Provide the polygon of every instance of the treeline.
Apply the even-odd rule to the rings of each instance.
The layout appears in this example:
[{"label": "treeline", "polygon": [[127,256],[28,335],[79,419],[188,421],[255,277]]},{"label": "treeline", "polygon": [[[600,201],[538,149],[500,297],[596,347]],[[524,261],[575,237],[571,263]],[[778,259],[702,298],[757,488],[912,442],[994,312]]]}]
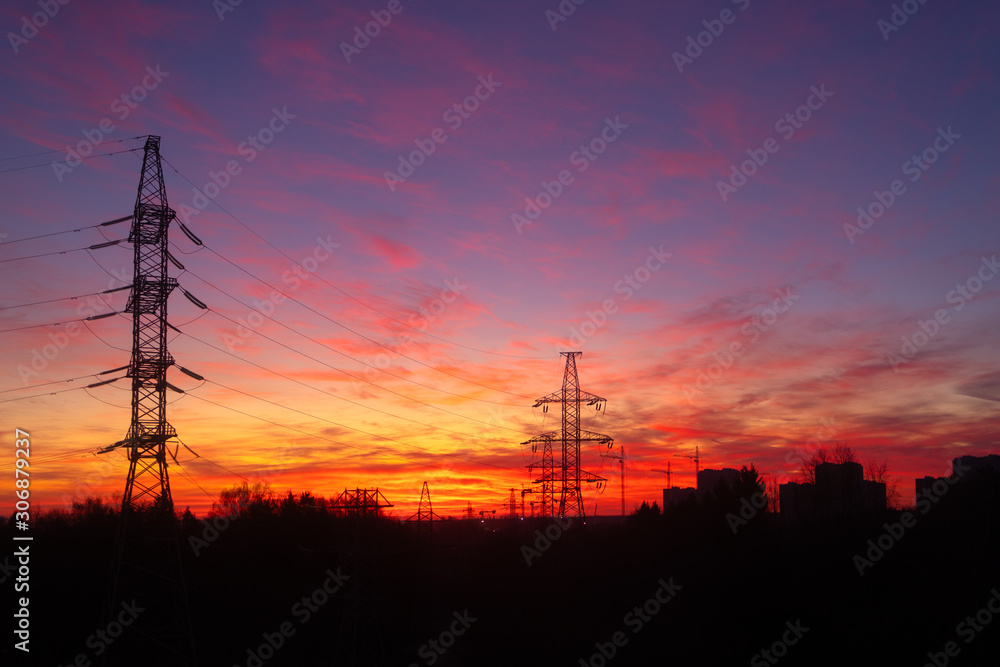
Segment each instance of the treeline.
[{"label": "treeline", "polygon": [[[876,522],[789,526],[753,497],[764,492],[750,468],[734,489],[720,488],[704,500],[666,508],[648,504],[627,519],[439,521],[429,528],[388,519],[359,521],[336,516],[328,501],[307,493],[278,495],[251,484],[226,489],[205,518],[179,510],[174,517],[201,665],[257,667],[312,664],[379,664],[411,665],[608,664],[772,664],[763,652],[785,664],[930,664],[944,656],[962,665],[993,664],[1000,651],[1000,613],[994,621],[988,606],[1000,580],[1000,481],[985,472],[971,484],[954,484],[922,510],[890,510]],[[39,664],[70,665],[81,654],[99,664],[86,640],[98,630],[120,516],[112,502],[87,498],[66,511],[47,512],[32,527],[32,626],[38,628],[32,656]],[[5,522],[1,532],[9,545],[12,526]]]}]

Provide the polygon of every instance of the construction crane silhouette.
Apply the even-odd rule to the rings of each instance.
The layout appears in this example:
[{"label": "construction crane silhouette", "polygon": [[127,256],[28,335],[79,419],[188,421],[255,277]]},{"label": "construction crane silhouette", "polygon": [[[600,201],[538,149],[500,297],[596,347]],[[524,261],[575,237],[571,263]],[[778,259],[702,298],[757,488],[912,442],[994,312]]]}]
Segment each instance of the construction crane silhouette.
[{"label": "construction crane silhouette", "polygon": [[653,469],[650,471],[655,472],[664,473],[666,477],[667,483],[667,488],[672,488],[671,483],[671,465],[669,461],[668,461],[666,470],[660,469]]},{"label": "construction crane silhouette", "polygon": [[680,457],[692,459],[694,461],[696,468],[696,482],[695,486],[697,487],[697,477],[700,470],[700,451],[698,446],[696,446],[695,455],[685,454],[675,454],[674,457]]},{"label": "construction crane silhouette", "polygon": [[620,446],[620,454],[618,455],[611,453],[603,453],[602,458],[617,459],[619,462],[620,470],[621,492],[621,512],[622,516],[626,516],[626,457],[623,446]]},{"label": "construction crane silhouette", "polygon": [[[521,493],[521,514],[522,518],[526,516],[525,511],[525,495],[531,493],[535,493],[534,489],[526,489],[522,488]],[[531,502],[532,510],[531,516],[533,517],[533,509],[534,501]]]}]

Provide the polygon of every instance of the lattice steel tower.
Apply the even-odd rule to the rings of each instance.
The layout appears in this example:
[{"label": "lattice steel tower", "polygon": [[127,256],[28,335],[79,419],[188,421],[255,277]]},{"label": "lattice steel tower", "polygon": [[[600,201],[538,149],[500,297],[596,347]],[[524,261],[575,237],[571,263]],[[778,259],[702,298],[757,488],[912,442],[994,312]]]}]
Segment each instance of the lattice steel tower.
[{"label": "lattice steel tower", "polygon": [[128,376],[132,378],[132,421],[123,446],[127,448],[130,465],[123,498],[123,512],[136,504],[156,504],[173,508],[166,459],[166,441],[177,435],[166,419],[166,369],[175,362],[167,351],[166,334],[167,299],[178,282],[167,275],[167,258],[168,228],[176,213],[168,207],[159,152],[159,137],[149,136],[146,143],[142,171],[129,241],[134,247],[134,282],[125,312],[133,313],[133,347]]},{"label": "lattice steel tower", "polygon": [[[561,517],[574,516],[586,518],[582,494],[582,482],[601,484],[606,481],[603,477],[581,470],[580,452],[582,442],[598,442],[606,444],[610,449],[614,440],[609,436],[582,430],[580,424],[581,403],[592,405],[606,403],[606,399],[580,389],[576,360],[583,352],[561,352],[567,358],[561,390],[542,397],[536,401],[534,408],[549,403],[562,403],[562,427],[560,432],[542,434],[531,439],[528,443],[543,443],[543,455],[542,459],[543,505],[544,512],[544,481],[547,477],[559,486],[557,515]],[[546,448],[550,453],[553,442],[560,442],[562,446],[561,468],[546,475],[546,467],[553,467],[551,463],[547,466],[545,460]]]},{"label": "lattice steel tower", "polygon": [[167,275],[168,228],[176,213],[168,206],[159,151],[160,136],[146,137],[142,169],[129,240],[134,249],[134,279],[125,312],[133,313],[133,349],[127,376],[132,379],[132,421],[125,439],[101,450],[105,452],[120,448],[127,452],[129,467],[122,503],[122,525],[113,572],[111,594],[106,614],[114,618],[121,605],[132,601],[145,610],[123,636],[102,656],[102,664],[140,665],[196,665],[195,651],[181,563],[167,467],[167,441],[177,435],[166,419],[166,371],[174,362],[167,350],[167,299],[178,282]]}]

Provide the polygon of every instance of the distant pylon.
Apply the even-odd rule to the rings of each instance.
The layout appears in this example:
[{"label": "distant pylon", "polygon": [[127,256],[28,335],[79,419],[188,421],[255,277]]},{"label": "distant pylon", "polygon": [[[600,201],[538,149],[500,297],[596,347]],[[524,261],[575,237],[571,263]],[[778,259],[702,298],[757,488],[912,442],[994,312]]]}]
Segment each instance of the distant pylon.
[{"label": "distant pylon", "polygon": [[600,406],[608,401],[604,398],[581,390],[575,358],[583,352],[561,352],[566,360],[562,389],[537,399],[534,408],[549,403],[562,403],[562,431],[539,435],[526,442],[535,445],[539,442],[543,443],[543,455],[542,459],[543,509],[544,513],[544,482],[546,478],[545,445],[560,441],[562,448],[561,468],[549,475],[559,488],[559,502],[556,514],[561,517],[586,517],[582,494],[582,482],[602,484],[606,479],[580,469],[581,442],[593,441],[605,444],[610,448],[613,444],[613,439],[605,435],[582,430],[580,426],[581,403]]},{"label": "distant pylon", "polygon": [[510,488],[509,500],[505,504],[507,508],[507,512],[506,517],[510,519],[515,519],[518,517],[518,513],[516,495],[516,488]]},{"label": "distant pylon", "polygon": [[532,444],[532,453],[537,453],[538,442],[542,443],[542,453],[540,461],[536,460],[527,466],[530,474],[536,468],[541,467],[541,475],[532,482],[540,485],[541,505],[541,514],[542,518],[554,516],[555,512],[554,500],[557,475],[554,465],[553,452],[553,438],[558,436],[558,433],[547,433],[536,437],[521,444]]},{"label": "distant pylon", "polygon": [[425,529],[430,534],[433,528],[433,512],[428,484],[425,480],[423,483],[418,511],[416,519],[418,523],[418,533],[422,533]]}]

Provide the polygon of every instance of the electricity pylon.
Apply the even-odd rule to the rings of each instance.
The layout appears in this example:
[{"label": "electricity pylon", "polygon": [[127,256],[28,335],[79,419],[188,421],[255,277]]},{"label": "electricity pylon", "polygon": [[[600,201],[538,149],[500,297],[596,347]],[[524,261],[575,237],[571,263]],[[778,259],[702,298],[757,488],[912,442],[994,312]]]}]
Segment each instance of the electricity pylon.
[{"label": "electricity pylon", "polygon": [[129,241],[134,249],[134,277],[126,310],[133,315],[133,347],[127,377],[132,378],[132,402],[131,423],[125,439],[101,450],[105,453],[121,447],[127,454],[129,465],[121,511],[121,528],[107,613],[111,618],[129,606],[144,610],[129,629],[102,657],[102,664],[196,665],[195,651],[178,544],[167,466],[167,442],[177,434],[166,418],[167,369],[175,362],[167,350],[167,299],[178,282],[167,274],[168,228],[176,213],[168,206],[159,151],[160,136],[147,137]]},{"label": "electricity pylon", "polygon": [[425,480],[422,487],[420,501],[416,518],[418,529],[418,534],[423,533],[425,529],[429,535],[433,532],[433,524],[434,516],[428,484]]},{"label": "electricity pylon", "polygon": [[[575,351],[560,353],[567,358],[561,390],[539,398],[533,407],[551,403],[562,403],[562,429],[558,432],[542,434],[524,444],[543,442],[542,480],[548,478],[559,485],[559,503],[556,512],[559,517],[576,516],[585,519],[585,512],[582,494],[582,482],[601,484],[606,481],[603,477],[581,470],[580,459],[581,442],[600,442],[611,448],[614,440],[609,436],[582,430],[580,426],[581,403],[600,406],[606,399],[580,389],[576,358],[583,352]],[[561,442],[562,453],[560,470],[546,474],[545,457],[546,447],[555,442]]]},{"label": "electricity pylon", "polygon": [[537,467],[541,467],[541,475],[532,482],[540,485],[541,503],[541,514],[543,518],[554,516],[555,512],[554,501],[556,478],[553,456],[553,440],[559,433],[546,433],[531,439],[521,444],[532,444],[532,453],[537,453],[538,442],[542,442],[542,454],[540,463],[534,461],[527,466],[529,473]]}]

